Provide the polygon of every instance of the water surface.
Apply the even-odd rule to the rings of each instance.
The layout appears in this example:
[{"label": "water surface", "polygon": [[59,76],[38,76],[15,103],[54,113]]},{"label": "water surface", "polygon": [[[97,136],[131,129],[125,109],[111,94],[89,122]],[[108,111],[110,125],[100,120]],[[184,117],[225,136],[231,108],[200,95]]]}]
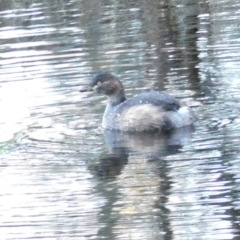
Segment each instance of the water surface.
[{"label": "water surface", "polygon": [[[240,169],[239,147],[240,125],[239,113],[240,87],[239,52],[240,48],[239,13],[240,2],[236,0],[224,1],[217,0],[203,1],[180,0],[166,1],[64,1],[14,1],[0,2],[0,75],[0,156],[1,160],[0,227],[1,239],[141,239],[148,240],[159,239],[176,240],[239,239],[240,203]],[[101,119],[106,101],[104,97],[89,93],[79,93],[79,89],[88,82],[91,76],[100,69],[115,73],[122,81],[129,97],[146,89],[164,90],[177,97],[192,107],[198,119],[195,125],[195,130],[187,128],[177,131],[170,135],[148,134],[123,134],[101,130]]]}]

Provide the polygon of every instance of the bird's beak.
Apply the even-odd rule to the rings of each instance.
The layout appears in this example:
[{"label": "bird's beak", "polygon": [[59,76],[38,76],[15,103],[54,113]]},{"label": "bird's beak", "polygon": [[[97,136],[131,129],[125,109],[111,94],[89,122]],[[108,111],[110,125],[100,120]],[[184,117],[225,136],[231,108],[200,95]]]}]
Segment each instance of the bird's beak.
[{"label": "bird's beak", "polygon": [[92,87],[88,85],[89,86],[84,86],[83,88],[78,91],[80,92],[88,92],[93,91],[93,87]]}]

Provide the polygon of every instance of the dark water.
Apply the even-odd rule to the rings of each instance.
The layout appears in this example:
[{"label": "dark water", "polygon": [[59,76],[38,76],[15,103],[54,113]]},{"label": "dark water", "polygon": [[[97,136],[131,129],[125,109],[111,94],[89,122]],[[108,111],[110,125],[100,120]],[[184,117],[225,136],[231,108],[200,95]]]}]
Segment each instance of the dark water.
[{"label": "dark water", "polygon": [[[0,4],[0,147],[0,175],[1,179],[0,204],[0,239],[126,239],[207,240],[240,239],[240,159],[239,154],[240,124],[240,56],[240,0],[211,0],[109,1],[16,1],[2,0]],[[89,81],[91,75],[100,69],[113,72],[123,80],[128,97],[145,89],[162,89],[184,101],[193,108],[198,118],[194,132],[190,128],[180,130],[169,136],[154,134],[118,134],[102,130],[100,126],[105,102],[104,97],[78,92],[81,86]]]}]

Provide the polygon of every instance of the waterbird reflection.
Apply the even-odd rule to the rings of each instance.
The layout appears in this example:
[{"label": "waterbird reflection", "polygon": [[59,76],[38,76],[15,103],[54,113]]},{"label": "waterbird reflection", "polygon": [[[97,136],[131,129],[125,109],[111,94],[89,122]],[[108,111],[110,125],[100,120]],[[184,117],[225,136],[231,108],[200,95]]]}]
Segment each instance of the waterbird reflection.
[{"label": "waterbird reflection", "polygon": [[104,130],[103,132],[105,140],[108,150],[103,152],[99,157],[97,163],[91,166],[91,170],[95,172],[98,177],[110,178],[114,178],[115,176],[120,175],[123,168],[128,162],[129,156],[139,156],[143,157],[148,161],[156,161],[160,159],[165,156],[178,153],[182,146],[189,143],[191,135],[194,130],[193,126],[188,126],[183,128],[177,129],[170,133],[165,133],[165,134],[157,132],[135,132],[127,133],[119,131]]}]

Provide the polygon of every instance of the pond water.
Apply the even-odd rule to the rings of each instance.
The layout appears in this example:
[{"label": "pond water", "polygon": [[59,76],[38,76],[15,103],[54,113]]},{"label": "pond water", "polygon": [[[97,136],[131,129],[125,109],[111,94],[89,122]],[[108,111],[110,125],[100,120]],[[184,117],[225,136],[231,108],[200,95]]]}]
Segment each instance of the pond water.
[{"label": "pond water", "polygon": [[[1,179],[0,206],[0,229],[1,239],[116,239],[173,240],[240,239],[240,156],[239,152],[240,128],[240,29],[240,1],[236,0],[190,0],[88,1],[45,1],[3,0],[0,4],[0,111],[0,175]],[[104,97],[89,93],[79,93],[79,89],[89,81],[91,76],[100,70],[104,70],[115,73],[123,82],[128,97],[149,88],[167,91],[192,107],[198,119],[194,129],[182,129],[170,135],[148,134],[123,134],[101,130],[101,120],[106,101]]]}]

